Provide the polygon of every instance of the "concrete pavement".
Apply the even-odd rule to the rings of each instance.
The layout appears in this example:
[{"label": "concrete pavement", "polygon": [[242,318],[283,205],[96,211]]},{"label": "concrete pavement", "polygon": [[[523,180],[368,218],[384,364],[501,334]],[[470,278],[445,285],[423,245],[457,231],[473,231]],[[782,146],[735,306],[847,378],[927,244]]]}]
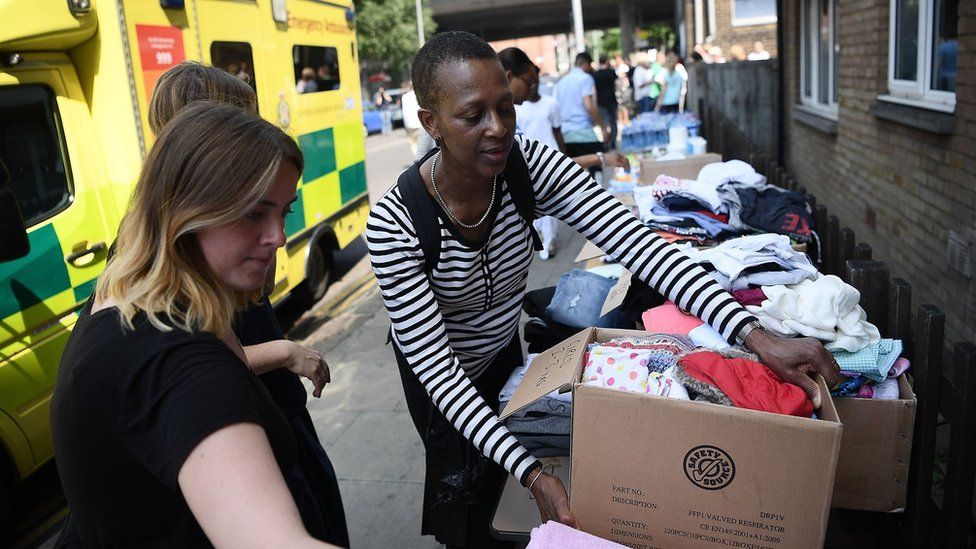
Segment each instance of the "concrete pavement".
[{"label": "concrete pavement", "polygon": [[[329,295],[298,326],[306,326],[303,342],[322,352],[331,368],[333,382],[327,386],[320,399],[310,399],[308,406],[321,440],[335,466],[339,478],[353,548],[389,548],[417,549],[440,547],[432,538],[420,535],[424,463],[424,449],[408,414],[392,349],[386,343],[389,321],[369,266],[368,257],[363,257],[330,291]],[[367,141],[367,169],[371,192],[383,193],[402,169],[397,159],[409,157],[409,147],[401,130],[371,146],[372,136]],[[546,262],[535,259],[528,282],[529,289],[554,285],[561,274],[572,268],[572,261],[585,241],[568,227],[562,226],[556,256]]]}]

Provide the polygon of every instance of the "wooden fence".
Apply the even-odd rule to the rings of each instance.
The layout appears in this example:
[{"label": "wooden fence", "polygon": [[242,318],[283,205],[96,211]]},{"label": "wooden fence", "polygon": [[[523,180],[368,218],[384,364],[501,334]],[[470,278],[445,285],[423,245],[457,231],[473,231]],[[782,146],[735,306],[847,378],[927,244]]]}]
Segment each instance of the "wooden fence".
[{"label": "wooden fence", "polygon": [[[841,220],[811,195],[763,148],[751,140],[730,120],[719,111],[706,106],[702,110],[702,132],[709,141],[709,149],[722,154],[725,160],[738,159],[748,162],[773,184],[806,195],[813,212],[820,245],[812,254],[824,273],[836,275],[858,289],[869,321],[876,325],[884,337],[900,339],[904,341],[904,354],[912,363],[912,386],[917,398],[916,418],[907,490],[907,505],[904,512],[884,514],[835,510],[832,520],[842,523],[844,528],[870,531],[875,547],[936,548],[972,548],[976,532],[972,513],[976,462],[976,346],[969,342],[949,344],[944,337],[945,316],[936,306],[924,304],[913,310],[911,286],[901,278],[893,277],[885,263],[873,257],[870,244],[857,241],[854,231],[841,225]],[[937,448],[948,448],[937,456]]]},{"label": "wooden fence", "polygon": [[779,60],[774,59],[762,61],[747,61],[717,64],[707,64],[701,63],[689,65],[689,84],[686,102],[688,107],[699,114],[706,108],[722,114],[752,142],[775,155],[775,145],[778,138],[779,105],[778,82]]}]

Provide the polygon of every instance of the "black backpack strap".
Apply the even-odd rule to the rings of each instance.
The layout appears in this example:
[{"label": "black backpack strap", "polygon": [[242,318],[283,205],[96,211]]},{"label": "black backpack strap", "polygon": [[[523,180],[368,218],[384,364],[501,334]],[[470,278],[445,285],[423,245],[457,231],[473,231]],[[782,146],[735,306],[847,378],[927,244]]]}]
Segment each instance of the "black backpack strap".
[{"label": "black backpack strap", "polygon": [[440,229],[438,221],[438,217],[419,171],[419,166],[431,156],[437,152],[436,148],[429,152],[420,160],[411,166],[398,177],[397,185],[405,206],[413,222],[419,243],[424,256],[424,272],[429,275],[436,265],[440,255],[441,247]]},{"label": "black backpack strap", "polygon": [[532,222],[536,219],[535,208],[536,202],[532,183],[527,164],[517,140],[512,146],[504,173],[505,179],[515,207],[518,212],[527,223],[533,242],[534,248],[537,252],[543,250],[542,241]]}]

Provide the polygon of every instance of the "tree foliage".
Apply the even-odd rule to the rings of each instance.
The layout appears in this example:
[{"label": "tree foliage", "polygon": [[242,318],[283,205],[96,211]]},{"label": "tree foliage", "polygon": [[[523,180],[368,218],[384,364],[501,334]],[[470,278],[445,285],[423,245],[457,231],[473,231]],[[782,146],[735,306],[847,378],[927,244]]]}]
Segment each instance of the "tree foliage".
[{"label": "tree foliage", "polygon": [[[413,0],[354,0],[359,56],[364,66],[372,70],[389,70],[398,71],[405,68],[419,48],[417,30],[415,4]],[[433,34],[435,27],[429,7],[424,7],[424,29],[426,38]]]},{"label": "tree foliage", "polygon": [[610,56],[621,54],[621,30],[618,28],[613,28],[605,31],[600,39],[600,49],[601,53]]},{"label": "tree foliage", "polygon": [[671,25],[664,23],[656,23],[648,26],[647,31],[650,47],[667,50],[673,49],[675,46],[676,38],[675,33]]}]

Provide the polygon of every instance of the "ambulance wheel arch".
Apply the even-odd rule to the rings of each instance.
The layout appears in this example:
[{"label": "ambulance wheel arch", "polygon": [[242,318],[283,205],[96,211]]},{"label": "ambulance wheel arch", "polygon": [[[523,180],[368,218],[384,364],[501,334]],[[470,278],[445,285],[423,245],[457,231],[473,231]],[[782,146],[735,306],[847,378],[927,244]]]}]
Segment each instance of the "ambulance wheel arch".
[{"label": "ambulance wheel arch", "polygon": [[306,253],[305,278],[292,292],[293,297],[299,302],[310,307],[324,297],[331,282],[334,258],[334,252],[339,249],[337,238],[331,228],[326,225],[316,230],[310,239]]}]

